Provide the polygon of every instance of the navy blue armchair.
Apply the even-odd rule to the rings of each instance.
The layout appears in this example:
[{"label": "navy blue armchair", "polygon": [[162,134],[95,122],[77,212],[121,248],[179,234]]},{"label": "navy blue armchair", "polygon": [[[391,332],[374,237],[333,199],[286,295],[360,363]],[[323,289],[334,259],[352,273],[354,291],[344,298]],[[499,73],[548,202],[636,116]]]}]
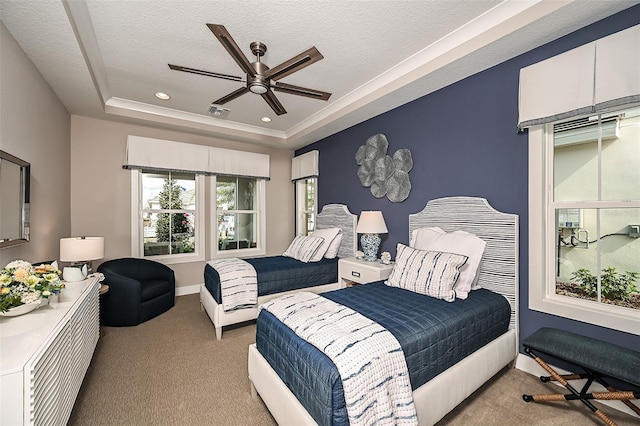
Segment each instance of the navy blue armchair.
[{"label": "navy blue armchair", "polygon": [[175,276],[173,270],[165,265],[148,259],[130,258],[122,258],[108,261],[101,264],[97,270],[105,276],[103,283],[109,285],[109,290],[101,300],[101,321],[104,326],[133,326],[149,320],[165,312],[175,305]]}]

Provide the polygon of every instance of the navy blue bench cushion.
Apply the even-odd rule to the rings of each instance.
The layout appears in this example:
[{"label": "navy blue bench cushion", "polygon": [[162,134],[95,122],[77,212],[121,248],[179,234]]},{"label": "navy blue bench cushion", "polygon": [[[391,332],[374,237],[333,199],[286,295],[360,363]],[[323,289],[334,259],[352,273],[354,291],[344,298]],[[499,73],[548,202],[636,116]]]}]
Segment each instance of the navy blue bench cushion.
[{"label": "navy blue bench cushion", "polygon": [[640,352],[596,339],[566,331],[546,327],[540,329],[527,338],[522,344],[526,347],[541,352],[582,367],[590,369],[610,377],[615,378],[640,387]]},{"label": "navy blue bench cushion", "polygon": [[[324,258],[317,262],[305,263],[289,257],[281,256],[269,256],[267,257],[244,259],[253,266],[256,271],[258,284],[258,296],[262,296],[333,283],[338,282],[338,258],[330,259]],[[221,302],[220,278],[217,271],[207,263],[204,272],[205,286],[219,305]]]}]

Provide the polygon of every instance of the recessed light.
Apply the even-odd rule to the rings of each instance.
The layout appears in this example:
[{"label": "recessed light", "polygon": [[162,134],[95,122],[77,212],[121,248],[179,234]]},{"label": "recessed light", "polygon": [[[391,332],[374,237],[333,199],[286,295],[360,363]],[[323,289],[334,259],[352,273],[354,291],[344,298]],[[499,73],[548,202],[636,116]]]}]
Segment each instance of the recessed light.
[{"label": "recessed light", "polygon": [[263,117],[262,116],[261,121],[262,121],[266,123],[270,122],[273,120],[269,117],[265,117],[267,116]]},{"label": "recessed light", "polygon": [[162,100],[169,100],[171,96],[163,92],[156,92],[155,95],[158,98]]}]

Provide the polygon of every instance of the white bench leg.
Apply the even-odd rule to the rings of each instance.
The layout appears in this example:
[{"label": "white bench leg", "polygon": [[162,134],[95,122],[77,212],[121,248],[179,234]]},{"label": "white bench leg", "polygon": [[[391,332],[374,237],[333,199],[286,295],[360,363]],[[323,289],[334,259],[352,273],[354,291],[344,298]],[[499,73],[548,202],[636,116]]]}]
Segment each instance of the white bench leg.
[{"label": "white bench leg", "polygon": [[215,327],[215,331],[217,340],[221,340],[222,336],[222,327]]}]

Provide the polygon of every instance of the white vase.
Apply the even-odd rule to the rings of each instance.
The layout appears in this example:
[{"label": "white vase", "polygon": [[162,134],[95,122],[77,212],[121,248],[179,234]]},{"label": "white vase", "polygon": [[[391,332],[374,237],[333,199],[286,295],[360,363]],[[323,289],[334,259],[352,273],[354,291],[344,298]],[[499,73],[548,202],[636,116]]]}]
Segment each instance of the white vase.
[{"label": "white vase", "polygon": [[82,281],[86,278],[87,274],[87,268],[86,264],[81,267],[65,267],[63,270],[63,278],[65,282],[77,282]]}]

